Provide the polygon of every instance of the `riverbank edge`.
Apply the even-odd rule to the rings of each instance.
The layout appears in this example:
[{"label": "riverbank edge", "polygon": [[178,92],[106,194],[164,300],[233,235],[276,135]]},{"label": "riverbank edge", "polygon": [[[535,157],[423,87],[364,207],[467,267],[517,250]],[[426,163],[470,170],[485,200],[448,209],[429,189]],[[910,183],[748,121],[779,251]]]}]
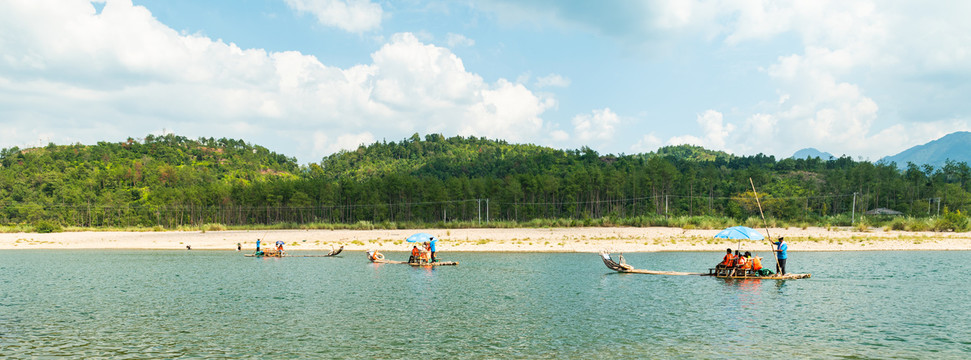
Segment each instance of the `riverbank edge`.
[{"label": "riverbank edge", "polygon": [[[114,232],[72,232],[41,234],[37,233],[0,233],[0,249],[117,249],[140,250],[184,250],[188,248],[202,250],[237,250],[237,244],[245,251],[253,251],[257,238],[272,243],[283,240],[288,251],[327,251],[343,245],[346,251],[359,251],[373,249],[384,251],[407,251],[411,246],[403,240],[413,233],[426,232],[439,237],[438,250],[452,252],[596,252],[602,250],[617,252],[701,251],[723,251],[727,248],[769,252],[768,241],[733,241],[712,238],[719,230],[707,230],[655,227],[603,227],[571,228],[529,228],[507,229],[482,228],[464,229],[352,230],[236,230],[214,231]],[[862,232],[846,228],[769,228],[768,233],[773,238],[784,236],[789,244],[790,251],[971,250],[971,233],[914,232],[875,230]]]}]

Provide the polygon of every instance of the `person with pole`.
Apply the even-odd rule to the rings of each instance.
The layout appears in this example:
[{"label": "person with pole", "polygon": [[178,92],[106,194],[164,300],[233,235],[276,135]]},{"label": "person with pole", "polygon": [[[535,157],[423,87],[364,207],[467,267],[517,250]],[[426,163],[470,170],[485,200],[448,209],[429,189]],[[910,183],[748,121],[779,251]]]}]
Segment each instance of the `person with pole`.
[{"label": "person with pole", "polygon": [[784,240],[784,237],[779,237],[777,242],[772,242],[775,247],[773,250],[777,256],[777,273],[781,275],[786,275],[787,246],[788,248],[787,244]]}]

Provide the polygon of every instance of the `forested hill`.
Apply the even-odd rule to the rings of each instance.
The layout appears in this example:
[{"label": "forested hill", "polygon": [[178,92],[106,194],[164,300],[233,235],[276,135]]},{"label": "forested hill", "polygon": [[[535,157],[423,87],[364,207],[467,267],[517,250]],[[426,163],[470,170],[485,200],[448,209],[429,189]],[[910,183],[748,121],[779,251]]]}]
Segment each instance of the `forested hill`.
[{"label": "forested hill", "polygon": [[51,144],[42,148],[20,149],[16,147],[1,150],[0,161],[6,173],[26,173],[35,174],[53,171],[62,173],[92,171],[104,171],[110,174],[118,169],[125,169],[124,177],[136,182],[147,181],[145,172],[160,173],[169,168],[194,169],[206,172],[218,178],[229,176],[251,179],[270,173],[296,173],[299,169],[295,159],[273,152],[262,146],[248,144],[244,140],[203,138],[195,140],[171,134],[162,136],[148,135],[139,142],[132,138],[120,143],[99,142],[95,145],[59,145]]},{"label": "forested hill", "polygon": [[0,205],[4,211],[0,219],[22,221],[43,217],[44,208],[61,207],[145,206],[196,203],[224,203],[230,190],[257,180],[295,179],[300,169],[295,159],[270,151],[263,147],[232,139],[202,139],[194,140],[170,134],[162,136],[149,135],[140,141],[133,139],[118,143],[100,142],[95,145],[54,145],[32,149],[6,148],[0,154]]},{"label": "forested hill", "polygon": [[467,138],[459,137],[446,138],[438,134],[427,135],[423,141],[416,133],[411,138],[398,142],[382,142],[360,147],[355,151],[343,151],[324,158],[321,164],[329,179],[348,178],[361,181],[376,177],[395,175],[430,176],[443,180],[454,177],[502,177],[512,174],[531,174],[546,173],[586,156],[599,157],[593,150],[575,151],[563,151],[535,145],[510,144],[505,141],[471,137]]},{"label": "forested hill", "polygon": [[494,220],[528,222],[538,219],[667,219],[673,216],[711,216],[744,219],[758,215],[749,178],[756,184],[767,217],[792,221],[832,221],[847,225],[858,213],[882,206],[913,216],[935,215],[941,210],[971,210],[971,170],[966,163],[951,162],[940,168],[909,164],[902,170],[891,164],[857,162],[846,156],[828,161],[817,158],[775,160],[771,155],[735,156],[694,146],[665,147],[649,154],[622,155],[599,154],[591,149],[566,150],[473,137],[446,137],[436,134],[415,136],[396,142],[379,142],[328,156],[318,164],[298,165],[295,159],[237,139],[192,139],[171,135],[92,145],[54,145],[33,149],[4,148],[0,154],[0,225],[30,224],[43,221],[70,226],[161,226],[165,228],[213,223],[231,225],[305,223],[383,224],[391,228],[401,224],[446,224]]},{"label": "forested hill", "polygon": [[725,164],[737,157],[724,152],[709,150],[698,146],[684,145],[662,147],[655,152],[629,156],[602,155],[586,147],[576,150],[561,150],[529,144],[510,144],[505,141],[471,137],[467,138],[457,137],[445,138],[439,134],[426,135],[424,140],[417,133],[408,139],[398,142],[380,142],[361,147],[354,151],[343,151],[324,158],[321,164],[329,179],[350,178],[360,180],[391,175],[431,176],[442,180],[453,177],[488,177],[501,178],[512,175],[559,174],[576,166],[603,167],[621,161],[621,165],[632,162],[640,163],[654,157],[663,157],[680,161],[699,162],[704,161]]}]

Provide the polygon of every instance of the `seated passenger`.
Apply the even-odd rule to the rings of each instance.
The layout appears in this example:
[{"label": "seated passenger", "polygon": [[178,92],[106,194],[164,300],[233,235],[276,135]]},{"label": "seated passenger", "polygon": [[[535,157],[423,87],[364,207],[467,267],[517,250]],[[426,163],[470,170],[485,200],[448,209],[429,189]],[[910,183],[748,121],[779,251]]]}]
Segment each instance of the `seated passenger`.
[{"label": "seated passenger", "polygon": [[738,268],[744,265],[746,259],[740,254],[738,250],[736,250],[734,255],[735,261],[733,265],[733,267]]},{"label": "seated passenger", "polygon": [[751,262],[752,264],[752,270],[756,272],[760,271],[762,269],[762,265],[761,262],[762,258],[760,257],[754,256],[756,257],[753,257]]},{"label": "seated passenger", "polygon": [[720,269],[729,268],[733,266],[734,264],[734,256],[732,253],[732,249],[728,248],[725,256],[724,257],[722,262],[717,265],[716,264],[716,269]]},{"label": "seated passenger", "polygon": [[411,252],[411,255],[409,259],[409,263],[416,263],[420,261],[421,257],[421,252],[418,248],[417,246],[413,246],[413,248]]},{"label": "seated passenger", "polygon": [[752,267],[752,258],[750,252],[746,252],[743,256],[740,257],[739,263],[737,269],[737,273],[742,276],[747,275],[747,273]]}]

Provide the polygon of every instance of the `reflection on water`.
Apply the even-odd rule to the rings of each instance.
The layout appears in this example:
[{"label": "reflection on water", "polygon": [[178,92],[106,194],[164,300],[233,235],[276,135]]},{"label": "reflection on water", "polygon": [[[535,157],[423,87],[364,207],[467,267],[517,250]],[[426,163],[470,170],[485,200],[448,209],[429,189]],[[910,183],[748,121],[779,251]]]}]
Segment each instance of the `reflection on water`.
[{"label": "reflection on water", "polygon": [[[437,268],[368,263],[362,253],[348,252],[336,258],[245,258],[235,252],[179,251],[20,251],[5,251],[0,268],[0,357],[83,357],[146,358],[203,357],[393,358],[408,357],[459,358],[503,358],[654,357],[723,358],[735,353],[758,358],[803,357],[864,357],[967,358],[971,350],[971,318],[964,307],[968,302],[970,252],[793,253],[792,271],[813,273],[812,280],[728,280],[694,276],[661,276],[615,273],[605,269],[596,254],[446,254],[461,266]],[[677,271],[701,271],[720,259],[718,253],[625,253],[628,262],[638,267]],[[902,263],[915,264],[903,273],[890,266]]]}]

